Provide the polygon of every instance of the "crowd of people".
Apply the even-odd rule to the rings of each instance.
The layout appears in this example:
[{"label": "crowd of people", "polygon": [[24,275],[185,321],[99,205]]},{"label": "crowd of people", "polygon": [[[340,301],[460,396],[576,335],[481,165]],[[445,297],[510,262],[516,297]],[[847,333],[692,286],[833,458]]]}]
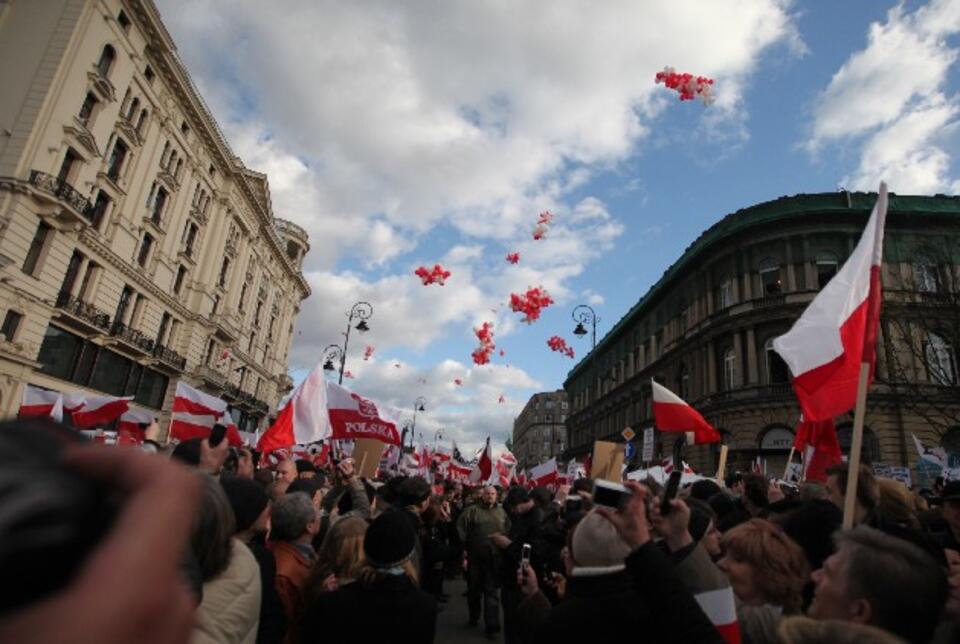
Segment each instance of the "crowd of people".
[{"label": "crowd of people", "polygon": [[[657,642],[960,642],[960,482],[949,482],[925,497],[864,467],[859,470],[854,528],[841,530],[843,498],[849,478],[845,464],[829,470],[826,482],[786,487],[751,472],[698,481],[664,504],[658,481],[629,482],[617,508],[594,504],[594,481],[584,477],[560,488],[473,486],[401,476],[380,480],[361,479],[349,457],[321,467],[306,459],[273,461],[248,450],[196,439],[166,449],[148,440],[140,450],[84,445],[71,430],[43,421],[14,421],[0,425],[0,566],[10,575],[0,602],[0,642],[86,642],[301,643],[340,640],[434,642],[438,614],[452,609],[449,579],[466,578],[468,606],[459,620],[507,643],[607,641],[630,635]],[[729,596],[729,615],[716,608]]]}]

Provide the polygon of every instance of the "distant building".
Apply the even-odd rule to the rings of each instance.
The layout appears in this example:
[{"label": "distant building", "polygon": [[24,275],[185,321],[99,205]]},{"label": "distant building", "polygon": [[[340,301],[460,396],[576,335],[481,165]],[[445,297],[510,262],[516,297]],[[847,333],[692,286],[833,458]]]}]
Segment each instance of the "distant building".
[{"label": "distant building", "polygon": [[183,65],[152,0],[63,1],[0,3],[0,57],[4,62],[0,110],[0,262],[0,416],[16,415],[25,383],[54,390],[133,396],[135,406],[158,415],[165,427],[177,381],[182,380],[224,399],[241,431],[263,426],[292,382],[286,372],[295,319],[310,289],[300,269],[310,246],[304,229],[274,216],[266,175],[250,170],[232,152]]},{"label": "distant building", "polygon": [[[782,473],[800,414],[786,366],[772,348],[772,340],[786,331],[854,249],[876,199],[876,194],[838,192],[785,197],[731,213],[705,231],[568,375],[564,385],[571,402],[568,456],[585,457],[596,439],[617,440],[625,426],[639,431],[651,425],[651,377],[694,405],[721,432],[730,449],[728,468],[746,468],[757,455],[767,460],[771,471]],[[956,349],[960,341],[960,196],[890,196],[882,272],[884,300],[878,343],[878,370],[868,398],[863,456],[866,461],[906,467],[918,461],[911,433],[931,447],[944,446],[954,466],[960,466],[960,390]],[[706,472],[715,471],[719,449],[715,446],[688,448],[688,462]],[[835,419],[842,448],[847,452],[851,441],[852,413]],[[670,438],[658,433],[658,452],[669,454]]]},{"label": "distant building", "polygon": [[514,422],[512,438],[513,442],[513,451],[520,467],[526,469],[546,461],[555,456],[560,457],[567,444],[566,422],[569,406],[566,392],[562,390],[551,392],[537,393],[532,396]]}]

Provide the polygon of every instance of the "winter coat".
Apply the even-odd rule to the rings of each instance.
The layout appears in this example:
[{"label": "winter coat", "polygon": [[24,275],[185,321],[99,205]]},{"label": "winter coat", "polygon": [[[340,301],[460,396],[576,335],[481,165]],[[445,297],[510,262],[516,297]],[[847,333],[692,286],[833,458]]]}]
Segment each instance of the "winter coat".
[{"label": "winter coat", "polygon": [[466,508],[457,521],[457,530],[461,540],[465,545],[468,555],[472,558],[480,556],[494,555],[497,550],[488,537],[492,534],[498,532],[506,534],[509,529],[510,523],[505,511],[500,507],[496,506],[489,508],[480,504],[475,504]]},{"label": "winter coat", "polygon": [[284,608],[276,589],[276,562],[273,553],[262,543],[254,542],[248,545],[260,567],[261,591],[261,601],[259,622],[257,638],[257,644],[281,644],[286,634],[288,623]]},{"label": "winter coat", "polygon": [[586,575],[591,569],[579,569],[569,581],[566,599],[551,608],[545,596],[539,592],[521,603],[517,615],[526,641],[552,643],[621,642],[627,634],[641,635],[644,641],[669,643],[674,642],[723,643],[723,639],[692,596],[684,587],[664,554],[651,542],[640,547],[627,557],[625,570],[606,574]]},{"label": "winter coat", "polygon": [[276,565],[276,577],[275,586],[288,620],[292,621],[299,610],[305,585],[310,574],[313,562],[309,559],[292,543],[276,541],[269,545],[275,557]]},{"label": "winter coat", "polygon": [[254,644],[257,636],[261,597],[260,567],[251,551],[239,540],[233,538],[229,564],[224,572],[203,584],[203,599],[195,614],[196,623],[191,638],[191,644]]},{"label": "winter coat", "polygon": [[415,586],[407,577],[390,575],[380,578],[367,587],[359,581],[348,584],[335,591],[318,594],[304,610],[300,639],[292,644],[307,644],[315,642],[400,642],[404,644],[431,643],[434,638],[437,612],[435,599]]}]

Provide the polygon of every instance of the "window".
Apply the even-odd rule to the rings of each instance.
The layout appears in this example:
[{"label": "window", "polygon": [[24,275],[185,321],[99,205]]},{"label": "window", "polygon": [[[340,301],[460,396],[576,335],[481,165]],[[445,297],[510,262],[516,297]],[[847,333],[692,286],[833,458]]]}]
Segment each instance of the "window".
[{"label": "window", "polygon": [[184,252],[187,257],[192,257],[194,244],[197,235],[198,229],[197,225],[191,221],[187,225],[184,235]]},{"label": "window", "polygon": [[736,357],[732,348],[726,350],[723,356],[723,379],[724,389],[728,391],[734,389],[736,382]]},{"label": "window", "polygon": [[689,372],[685,366],[681,365],[678,377],[678,390],[681,398],[685,400],[689,400],[690,390],[690,383]]},{"label": "window", "polygon": [[130,318],[129,327],[138,327],[141,320],[146,299],[144,295],[138,293],[134,301],[134,306]]},{"label": "window", "polygon": [[914,264],[914,275],[915,287],[917,291],[931,293],[935,293],[939,291],[939,273],[937,265],[927,258],[919,258]]},{"label": "window", "polygon": [[115,60],[116,54],[114,48],[108,44],[103,47],[100,57],[96,65],[97,72],[103,77],[108,78],[113,64]]},{"label": "window", "polygon": [[544,422],[549,423],[553,422],[552,421],[552,414],[545,414],[544,417]]},{"label": "window", "polygon": [[152,83],[155,76],[155,74],[151,66],[147,65],[144,70],[144,76],[148,83]]},{"label": "window", "polygon": [[88,262],[87,268],[77,296],[78,300],[83,301],[89,301],[92,297],[92,284],[100,267],[96,264],[92,262]]},{"label": "window", "polygon": [[[880,444],[876,435],[869,427],[864,427],[863,432],[861,454],[861,458],[862,462],[868,464],[881,461]],[[848,422],[837,424],[836,429],[838,442],[840,446],[842,454],[849,455],[850,448],[852,443],[852,423]]]},{"label": "window", "polygon": [[62,182],[69,182],[73,174],[74,167],[79,160],[80,162],[80,157],[72,148],[68,148],[65,154],[64,159],[58,172],[58,179]]},{"label": "window", "polygon": [[173,291],[175,294],[179,295],[181,292],[185,278],[187,273],[187,269],[182,265],[178,267],[176,278],[174,282]]},{"label": "window", "polygon": [[147,119],[148,115],[148,109],[143,109],[140,113],[137,123],[135,127],[137,134],[143,136],[143,129]]},{"label": "window", "polygon": [[210,365],[211,360],[214,354],[215,348],[215,342],[211,337],[208,341],[207,346],[205,353],[204,362],[205,365]]},{"label": "window", "polygon": [[72,291],[79,273],[80,266],[84,257],[79,251],[74,250],[69,263],[61,286],[60,293],[70,295]]},{"label": "window", "polygon": [[78,119],[84,127],[89,127],[90,121],[98,101],[92,92],[88,92],[82,105],[78,115]]},{"label": "window", "polygon": [[142,267],[146,267],[147,262],[149,258],[153,243],[153,237],[148,233],[144,233],[137,260],[138,264]]},{"label": "window", "polygon": [[769,338],[765,344],[765,353],[768,383],[771,384],[785,383],[789,381],[789,371],[788,367],[784,361],[774,349],[773,344],[774,338]]},{"label": "window", "polygon": [[128,359],[107,349],[102,349],[97,358],[90,381],[90,386],[111,395],[118,396],[123,396],[127,388],[127,383],[131,368],[132,362]]},{"label": "window", "polygon": [[40,371],[45,374],[65,380],[71,379],[76,361],[80,353],[82,346],[81,338],[53,326],[48,326],[37,359],[41,366]]},{"label": "window", "polygon": [[249,337],[247,348],[247,352],[252,354],[255,338],[255,331],[251,331]]},{"label": "window", "polygon": [[157,336],[156,343],[162,345],[166,343],[167,338],[165,337],[171,321],[171,315],[165,311],[162,316],[160,325]]},{"label": "window", "polygon": [[[259,327],[262,308],[263,306],[263,301],[258,301],[254,317],[254,325]],[[539,400],[536,405],[539,410]]]},{"label": "window", "polygon": [[14,341],[21,322],[23,318],[22,314],[11,309],[7,311],[3,321],[2,327],[0,327],[0,333],[6,341]]},{"label": "window", "polygon": [[125,286],[122,291],[120,297],[114,318],[116,324],[120,324],[124,323],[127,308],[133,295],[133,291],[131,287]]},{"label": "window", "polygon": [[956,355],[953,347],[942,336],[928,331],[925,346],[925,358],[930,380],[936,384],[945,385],[952,385],[957,383],[957,368]]},{"label": "window", "polygon": [[125,113],[126,120],[131,121],[139,108],[140,102],[139,98],[135,97],[129,105],[126,114]]},{"label": "window", "polygon": [[131,23],[129,19],[123,10],[120,10],[117,17],[117,21],[123,31],[126,32],[128,31]]},{"label": "window", "polygon": [[91,223],[94,228],[99,229],[105,217],[106,212],[111,202],[110,197],[102,190],[100,190],[94,204],[89,213],[89,218]]},{"label": "window", "polygon": [[150,369],[144,369],[136,390],[135,399],[136,402],[149,407],[158,409],[162,406],[168,384],[168,377]]},{"label": "window", "polygon": [[733,285],[732,281],[729,277],[725,276],[722,279],[718,289],[718,309],[721,310],[727,308],[733,304]]},{"label": "window", "polygon": [[186,121],[183,121],[181,125],[181,133],[185,136],[186,136],[190,133],[190,128]]},{"label": "window", "polygon": [[222,264],[221,269],[218,280],[218,285],[221,287],[225,287],[228,275],[230,263],[230,259],[227,257],[225,257]]},{"label": "window", "polygon": [[831,252],[825,252],[818,254],[816,260],[816,265],[818,285],[820,289],[824,288],[837,272],[839,264],[836,256]]},{"label": "window", "polygon": [[214,295],[211,311],[211,315],[216,315],[219,307],[220,299],[220,295]]},{"label": "window", "polygon": [[122,139],[117,138],[110,156],[108,164],[107,176],[114,182],[119,181],[124,162],[128,153],[128,148]]},{"label": "window", "polygon": [[178,320],[173,320],[170,332],[167,339],[167,346],[175,347],[177,342],[179,338],[179,334],[181,326],[181,322]]},{"label": "window", "polygon": [[273,339],[274,328],[276,320],[276,316],[271,316],[270,321],[268,328],[268,341],[272,341]]},{"label": "window", "polygon": [[943,435],[940,440],[940,447],[943,448],[947,455],[947,462],[949,467],[954,468],[960,466],[960,426],[955,426],[948,429]]},{"label": "window", "polygon": [[782,292],[782,284],[780,274],[780,267],[778,261],[772,258],[767,258],[761,261],[759,268],[759,273],[761,281],[763,295],[765,296],[778,294]]},{"label": "window", "polygon": [[39,261],[44,250],[48,239],[50,236],[51,227],[44,222],[40,222],[30,245],[23,265],[22,270],[26,275],[36,276]]},{"label": "window", "polygon": [[156,225],[160,226],[162,222],[162,214],[168,198],[168,194],[165,188],[159,187],[154,198],[150,218]]}]

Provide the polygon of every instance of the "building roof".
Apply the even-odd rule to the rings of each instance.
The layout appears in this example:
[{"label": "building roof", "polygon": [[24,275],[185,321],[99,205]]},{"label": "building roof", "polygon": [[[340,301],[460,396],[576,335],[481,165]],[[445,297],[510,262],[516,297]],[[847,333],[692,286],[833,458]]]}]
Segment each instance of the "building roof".
[{"label": "building roof", "polygon": [[[742,209],[727,215],[703,232],[664,273],[661,277],[598,342],[595,348],[583,356],[567,375],[567,381],[578,375],[595,356],[600,354],[616,337],[642,313],[646,305],[656,298],[679,273],[689,266],[693,258],[715,244],[744,230],[777,221],[791,219],[806,213],[812,214],[847,213],[856,212],[869,213],[877,199],[877,193],[839,191],[828,193],[800,194],[792,196],[785,196]],[[889,193],[888,212],[924,216],[960,215],[960,196],[951,196],[940,194],[929,196],[898,195]]]}]

